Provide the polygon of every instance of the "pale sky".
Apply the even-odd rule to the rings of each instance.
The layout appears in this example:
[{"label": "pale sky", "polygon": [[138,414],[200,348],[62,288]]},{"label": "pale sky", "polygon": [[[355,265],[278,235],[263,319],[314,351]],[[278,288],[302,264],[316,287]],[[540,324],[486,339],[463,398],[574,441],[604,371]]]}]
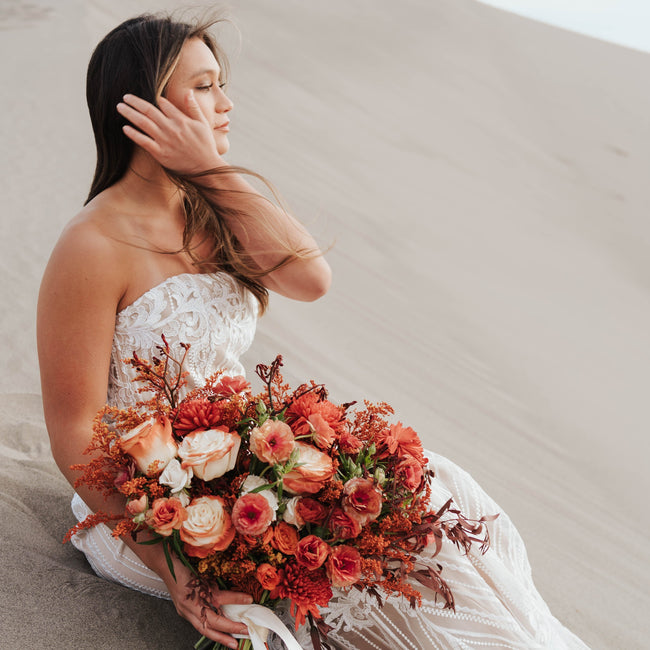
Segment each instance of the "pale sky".
[{"label": "pale sky", "polygon": [[484,3],[541,21],[636,49],[650,52],[650,0],[479,0]]}]

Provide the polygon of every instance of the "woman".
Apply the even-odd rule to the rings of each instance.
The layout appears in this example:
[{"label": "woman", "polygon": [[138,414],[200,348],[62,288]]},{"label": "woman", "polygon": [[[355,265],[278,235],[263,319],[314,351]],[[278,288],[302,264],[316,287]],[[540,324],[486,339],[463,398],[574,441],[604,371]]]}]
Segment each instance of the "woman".
[{"label": "woman", "polygon": [[[218,369],[241,375],[238,357],[252,341],[257,313],[265,308],[269,289],[298,300],[315,300],[328,290],[331,274],[313,239],[296,221],[254,190],[222,157],[228,150],[228,115],[233,106],[223,91],[225,61],[203,25],[195,26],[146,15],[123,23],[104,38],[93,55],[88,72],[87,97],[97,144],[98,162],[87,205],[65,230],[54,251],[43,280],[39,305],[38,335],[44,405],[55,460],[71,483],[76,477],[70,465],[88,460],[82,454],[90,438],[92,417],[106,401],[124,407],[138,399],[127,367],[119,361],[134,351],[149,358],[163,331],[171,343],[190,342],[190,388]],[[494,524],[492,549],[486,554],[460,555],[452,544],[445,544],[440,557],[456,600],[456,613],[436,605],[435,595],[423,589],[424,605],[416,611],[392,598],[379,610],[373,598],[359,592],[337,593],[325,615],[332,643],[341,648],[499,647],[520,648],[582,648],[586,647],[553,617],[534,588],[521,538],[503,513]],[[159,546],[141,546],[128,539],[116,542],[104,526],[80,535],[77,543],[99,574],[153,595],[172,598],[177,609],[202,634],[229,647],[237,647],[232,634],[245,633],[245,627],[212,612],[202,621],[200,607],[186,598],[188,574],[178,562],[173,580]],[[429,455],[435,474],[433,501],[442,504],[452,495],[470,518],[501,511],[467,474],[443,457]],[[107,505],[95,492],[81,491],[72,504],[78,518]],[[216,604],[251,602],[247,595],[214,590]],[[121,513],[124,505],[116,498],[110,506]]]}]

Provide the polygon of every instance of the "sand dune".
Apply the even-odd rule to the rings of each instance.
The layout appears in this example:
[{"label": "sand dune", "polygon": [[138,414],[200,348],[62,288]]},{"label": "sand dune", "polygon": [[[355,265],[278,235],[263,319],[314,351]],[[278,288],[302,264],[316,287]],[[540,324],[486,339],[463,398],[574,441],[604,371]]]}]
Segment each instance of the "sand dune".
[{"label": "sand dune", "polygon": [[[555,615],[594,648],[642,648],[647,643],[648,579],[648,423],[647,390],[650,383],[650,226],[647,219],[649,147],[650,56],[549,27],[467,0],[276,2],[233,2],[231,14],[241,34],[230,28],[223,33],[233,53],[231,161],[257,170],[274,182],[293,209],[333,249],[327,254],[336,276],[331,292],[316,304],[299,304],[275,297],[246,360],[249,368],[282,352],[289,379],[313,378],[326,382],[337,399],[386,399],[400,417],[418,430],[427,444],[467,468],[511,515],[528,545],[535,580]],[[91,133],[83,99],[85,67],[95,42],[120,20],[140,11],[176,7],[179,3],[64,0],[51,4],[5,0],[0,12],[3,101],[3,212],[0,254],[4,369],[0,393],[40,393],[32,323],[40,276],[59,231],[84,201],[94,162]]]}]

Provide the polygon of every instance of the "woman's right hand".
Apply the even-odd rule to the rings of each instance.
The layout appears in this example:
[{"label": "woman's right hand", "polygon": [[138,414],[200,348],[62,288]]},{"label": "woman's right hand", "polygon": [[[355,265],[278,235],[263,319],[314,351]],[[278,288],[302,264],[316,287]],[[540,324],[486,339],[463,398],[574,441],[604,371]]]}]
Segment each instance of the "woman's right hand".
[{"label": "woman's right hand", "polygon": [[[197,598],[187,598],[191,590],[187,585],[192,579],[192,574],[178,559],[173,558],[176,581],[166,570],[164,579],[178,614],[192,624],[200,634],[212,640],[234,649],[238,648],[238,641],[230,634],[248,634],[248,628],[244,624],[233,621],[207,607]],[[218,609],[221,605],[230,604],[250,604],[254,601],[251,596],[244,593],[229,591],[222,591],[215,587],[211,591],[211,603],[213,607]]]}]

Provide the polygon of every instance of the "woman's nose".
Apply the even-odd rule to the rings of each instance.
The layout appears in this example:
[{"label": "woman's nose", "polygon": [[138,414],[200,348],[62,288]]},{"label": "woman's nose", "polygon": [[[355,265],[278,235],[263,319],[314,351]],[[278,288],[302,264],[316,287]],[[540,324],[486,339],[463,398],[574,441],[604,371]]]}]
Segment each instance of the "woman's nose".
[{"label": "woman's nose", "polygon": [[216,104],[216,112],[222,113],[229,112],[234,106],[233,102],[229,98],[222,89],[219,89],[219,93],[218,100]]}]

